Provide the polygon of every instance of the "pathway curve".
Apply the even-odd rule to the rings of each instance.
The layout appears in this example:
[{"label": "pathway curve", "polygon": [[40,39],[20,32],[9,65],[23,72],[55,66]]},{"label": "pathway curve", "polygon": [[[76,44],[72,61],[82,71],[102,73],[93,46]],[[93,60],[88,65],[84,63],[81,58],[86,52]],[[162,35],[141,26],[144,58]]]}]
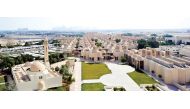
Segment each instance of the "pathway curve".
[{"label": "pathway curve", "polygon": [[142,91],[142,89],[126,74],[132,72],[135,70],[133,67],[126,65],[120,65],[112,63],[109,63],[107,62],[105,63],[112,72],[111,74],[107,74],[102,76],[100,79],[100,81],[104,84],[108,86],[120,86],[124,87],[127,91]]},{"label": "pathway curve", "polygon": [[132,67],[127,65],[121,65],[113,63],[105,62],[105,63],[111,71],[112,72],[111,74],[107,74],[100,77],[100,79],[95,79],[83,80],[82,83],[103,83],[104,85],[111,86],[120,86],[124,87],[127,91],[142,91],[142,90],[134,80],[133,80],[126,74],[134,71],[136,70]]}]

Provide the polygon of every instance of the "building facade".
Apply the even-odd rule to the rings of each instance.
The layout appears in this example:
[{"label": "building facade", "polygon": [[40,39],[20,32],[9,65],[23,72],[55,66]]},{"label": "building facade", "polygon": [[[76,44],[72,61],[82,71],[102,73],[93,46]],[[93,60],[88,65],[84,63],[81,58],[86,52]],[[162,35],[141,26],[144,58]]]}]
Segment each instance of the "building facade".
[{"label": "building facade", "polygon": [[189,82],[190,82],[190,59],[186,59],[186,57],[180,57],[172,56],[169,51],[161,51],[160,49],[146,48],[147,49],[133,50],[128,50],[126,53],[126,55],[129,61],[129,63],[138,69],[140,69],[152,74],[158,77],[163,80],[166,84],[185,84]]},{"label": "building facade", "polygon": [[32,62],[28,62],[24,64],[17,65],[13,67],[12,68],[12,73],[14,80],[16,84],[16,90],[23,91],[41,90],[46,90],[49,88],[57,87],[62,86],[62,76],[58,73],[51,70],[50,68],[48,56],[48,42],[47,37],[44,42],[44,62],[40,61],[37,60]]}]

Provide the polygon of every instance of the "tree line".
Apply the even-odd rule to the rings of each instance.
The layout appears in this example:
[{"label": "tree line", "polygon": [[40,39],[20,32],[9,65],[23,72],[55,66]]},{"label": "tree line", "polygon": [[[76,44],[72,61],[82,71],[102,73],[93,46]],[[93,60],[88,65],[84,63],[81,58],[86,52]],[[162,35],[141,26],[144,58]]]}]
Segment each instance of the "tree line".
[{"label": "tree line", "polygon": [[140,49],[147,48],[145,47],[158,48],[159,46],[159,42],[155,40],[157,39],[154,38],[149,38],[148,40],[142,39],[141,39],[137,41],[138,45],[138,47],[136,48]]},{"label": "tree line", "polygon": [[22,64],[26,62],[29,62],[34,61],[34,57],[31,55],[25,54],[21,54],[21,55],[16,57],[4,56],[0,56],[0,61],[1,59],[0,64],[0,68],[2,69],[9,68],[9,69],[15,65]]},{"label": "tree line", "polygon": [[63,53],[53,53],[49,55],[49,60],[50,64],[51,64],[65,60],[65,54]]},{"label": "tree line", "polygon": [[[6,56],[1,56],[0,54],[0,69],[2,69],[2,70],[7,68],[10,69],[15,65],[22,64],[27,62],[31,62],[35,60],[43,60],[43,58],[39,57],[35,57],[31,55],[27,54],[21,54],[21,55],[16,57]],[[65,58],[63,53],[52,53],[54,54],[50,54],[49,57],[50,64],[52,64],[58,62],[63,61]]]}]

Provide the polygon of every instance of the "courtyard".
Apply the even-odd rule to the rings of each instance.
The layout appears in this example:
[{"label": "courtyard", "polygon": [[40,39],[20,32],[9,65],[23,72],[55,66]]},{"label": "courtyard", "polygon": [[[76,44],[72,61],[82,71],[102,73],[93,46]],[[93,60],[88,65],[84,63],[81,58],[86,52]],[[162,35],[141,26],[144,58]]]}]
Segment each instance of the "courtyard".
[{"label": "courtyard", "polygon": [[138,91],[142,90],[134,80],[130,78],[127,74],[136,70],[132,67],[127,65],[121,65],[113,63],[106,62],[103,64],[104,63],[98,64],[88,64],[83,62],[82,65],[82,79],[83,77],[82,84],[82,88],[80,88],[84,91],[102,91],[104,86],[107,86],[116,87],[120,86],[124,88],[129,91]]}]

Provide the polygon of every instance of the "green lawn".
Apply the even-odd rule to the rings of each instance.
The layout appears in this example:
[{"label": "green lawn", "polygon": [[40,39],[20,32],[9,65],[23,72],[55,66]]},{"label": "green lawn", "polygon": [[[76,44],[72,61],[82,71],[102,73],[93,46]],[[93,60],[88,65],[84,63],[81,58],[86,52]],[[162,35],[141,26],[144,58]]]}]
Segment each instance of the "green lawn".
[{"label": "green lawn", "polygon": [[61,87],[51,88],[46,91],[66,91],[66,88],[62,86]]},{"label": "green lawn", "polygon": [[6,91],[6,87],[5,84],[1,84],[0,87],[0,91]]},{"label": "green lawn", "polygon": [[5,76],[1,76],[0,79],[0,83],[4,83],[5,82],[4,77]]},{"label": "green lawn", "polygon": [[104,84],[100,83],[86,83],[82,84],[82,91],[104,91]]},{"label": "green lawn", "polygon": [[82,78],[83,80],[88,79],[98,79],[103,75],[111,73],[111,72],[106,65],[101,63],[97,64],[86,63],[82,62]]},{"label": "green lawn", "polygon": [[157,83],[157,82],[146,74],[142,72],[137,71],[133,71],[135,72],[129,73],[128,74],[138,85],[143,84],[152,84]]}]

